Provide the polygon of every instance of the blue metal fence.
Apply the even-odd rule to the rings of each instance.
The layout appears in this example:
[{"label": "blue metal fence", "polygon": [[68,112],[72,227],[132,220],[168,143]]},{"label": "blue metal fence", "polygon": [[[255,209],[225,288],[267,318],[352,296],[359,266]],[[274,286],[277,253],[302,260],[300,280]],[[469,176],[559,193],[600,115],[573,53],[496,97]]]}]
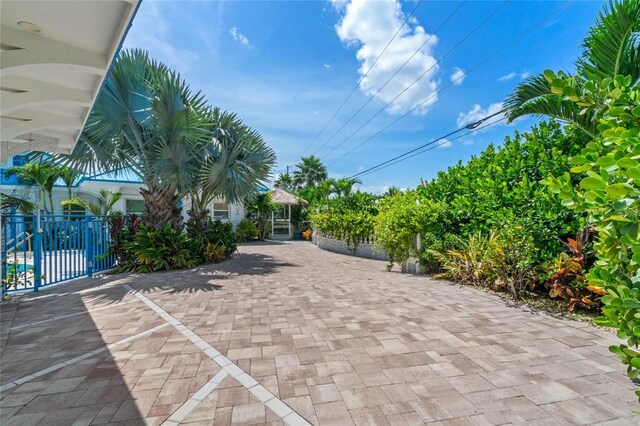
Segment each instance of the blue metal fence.
[{"label": "blue metal fence", "polygon": [[1,220],[2,231],[0,244],[2,263],[3,292],[7,291],[32,290],[36,291],[40,288],[49,285],[84,276],[91,276],[95,272],[111,269],[116,265],[115,255],[110,252],[110,234],[109,217],[101,217],[78,215],[2,215]]}]

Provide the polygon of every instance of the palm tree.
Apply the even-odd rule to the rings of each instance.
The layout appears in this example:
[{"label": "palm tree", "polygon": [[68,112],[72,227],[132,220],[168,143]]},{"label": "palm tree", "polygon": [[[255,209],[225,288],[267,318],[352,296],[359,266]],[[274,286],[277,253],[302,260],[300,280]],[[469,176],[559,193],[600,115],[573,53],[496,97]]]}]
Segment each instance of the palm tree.
[{"label": "palm tree", "polygon": [[114,193],[105,189],[101,189],[97,198],[97,202],[95,203],[90,202],[78,197],[68,200],[62,201],[61,205],[70,207],[73,205],[79,206],[89,211],[93,216],[104,216],[113,213],[113,207],[121,198],[122,194],[118,192]]},{"label": "palm tree", "polygon": [[356,178],[341,178],[333,183],[333,191],[338,197],[342,197],[348,199],[353,191],[353,187],[357,184],[361,184],[360,180]]},{"label": "palm tree", "polygon": [[199,162],[198,170],[189,192],[191,202],[189,232],[196,233],[204,231],[206,227],[210,203],[217,197],[223,198],[228,202],[239,202],[255,196],[257,187],[265,182],[269,177],[276,158],[274,151],[268,147],[260,134],[246,126],[233,113],[223,112],[215,107],[210,113],[210,120],[213,124],[213,132],[214,136],[211,142],[201,147],[199,153],[195,156]]},{"label": "palm tree", "polygon": [[[73,198],[72,193],[72,189],[74,184],[82,174],[80,171],[67,167],[61,167],[59,173],[59,177],[64,183],[67,189],[68,193],[68,200],[71,200]],[[71,216],[71,209],[72,207],[71,204],[68,205],[67,214]]]},{"label": "palm tree", "polygon": [[18,210],[23,214],[28,215],[32,214],[37,206],[33,203],[24,199],[10,195],[2,193],[0,193],[0,210],[8,208],[14,207]]},{"label": "palm tree", "polygon": [[274,183],[274,187],[277,188],[283,189],[287,191],[290,191],[294,189],[294,185],[292,176],[288,173],[283,173],[285,174],[280,174]]},{"label": "palm tree", "polygon": [[199,152],[194,146],[205,144],[211,141],[211,133],[205,120],[207,109],[203,96],[199,93],[192,93],[187,83],[165,65],[150,58],[147,52],[139,49],[122,51],[114,63],[99,94],[80,139],[71,154],[62,158],[64,164],[81,171],[111,172],[117,175],[132,172],[146,185],[140,190],[145,202],[142,220],[149,228],[156,229],[167,223],[176,228],[182,225],[179,203],[181,197],[188,192],[195,169],[200,164],[191,157]]},{"label": "palm tree", "polygon": [[267,235],[267,230],[266,226],[271,217],[272,212],[277,208],[271,201],[270,195],[267,193],[265,194],[260,194],[245,201],[245,208],[247,212],[255,214],[259,234],[258,238],[263,241]]},{"label": "palm tree", "polygon": [[[606,78],[612,78],[618,75],[631,76],[633,82],[638,83],[640,76],[640,3],[636,0],[620,0],[612,2],[601,11],[595,25],[591,27],[589,33],[582,46],[582,53],[576,64],[575,86],[577,91],[588,81],[600,82]],[[555,78],[564,79],[571,76],[562,71],[558,73],[546,72],[532,77],[520,84],[512,94],[508,96],[504,104],[509,122],[524,115],[547,116],[571,123],[593,137],[598,133],[593,111],[581,111],[581,107],[568,98],[573,94],[568,91],[564,93],[552,87]]]},{"label": "palm tree", "polygon": [[301,162],[296,165],[297,170],[294,171],[293,176],[293,181],[295,185],[299,187],[310,186],[314,186],[328,178],[328,174],[327,169],[318,157],[312,156],[301,158]]},{"label": "palm tree", "polygon": [[[17,176],[18,182],[24,184],[36,186],[40,191],[41,204],[46,214],[54,212],[52,193],[53,187],[60,174],[60,168],[48,162],[41,163],[28,163],[23,166],[8,167],[5,171],[6,177]],[[47,207],[45,199],[45,194],[48,196],[50,211]]]}]

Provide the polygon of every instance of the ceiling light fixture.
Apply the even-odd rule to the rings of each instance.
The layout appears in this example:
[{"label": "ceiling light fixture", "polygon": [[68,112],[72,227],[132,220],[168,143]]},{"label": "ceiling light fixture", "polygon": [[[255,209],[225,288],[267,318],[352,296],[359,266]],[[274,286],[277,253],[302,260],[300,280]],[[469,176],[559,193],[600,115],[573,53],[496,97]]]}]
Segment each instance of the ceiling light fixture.
[{"label": "ceiling light fixture", "polygon": [[37,34],[41,33],[42,29],[41,27],[33,23],[26,21],[19,21],[17,24],[20,28],[30,33]]}]

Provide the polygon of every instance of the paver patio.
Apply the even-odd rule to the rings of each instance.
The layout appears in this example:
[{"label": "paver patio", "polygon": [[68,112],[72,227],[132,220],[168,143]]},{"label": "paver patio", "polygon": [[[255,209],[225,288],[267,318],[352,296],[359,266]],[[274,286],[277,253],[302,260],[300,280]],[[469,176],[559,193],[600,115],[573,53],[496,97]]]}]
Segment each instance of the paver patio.
[{"label": "paver patio", "polygon": [[81,280],[18,297],[2,306],[0,341],[2,345],[0,421],[3,425],[64,424],[250,424],[275,423],[344,425],[349,424],[640,424],[631,411],[639,408],[632,390],[636,388],[607,347],[618,340],[611,333],[575,321],[558,319],[512,305],[493,295],[441,281],[386,272],[384,263],[325,252],[308,243],[259,243],[242,246],[231,261],[194,270],[142,275],[121,275]]}]

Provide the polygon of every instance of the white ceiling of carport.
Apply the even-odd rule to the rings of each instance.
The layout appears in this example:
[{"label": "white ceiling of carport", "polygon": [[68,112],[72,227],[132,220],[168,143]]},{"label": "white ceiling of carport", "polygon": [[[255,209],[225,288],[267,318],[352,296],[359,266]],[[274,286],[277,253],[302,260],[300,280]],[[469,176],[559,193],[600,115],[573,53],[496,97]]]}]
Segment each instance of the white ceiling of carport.
[{"label": "white ceiling of carport", "polygon": [[[34,149],[68,153],[76,143],[108,69],[134,15],[139,0],[73,1],[8,1],[2,0],[0,7],[0,161],[24,151]],[[35,24],[42,29],[39,34],[28,33],[17,24],[20,20]]]}]

